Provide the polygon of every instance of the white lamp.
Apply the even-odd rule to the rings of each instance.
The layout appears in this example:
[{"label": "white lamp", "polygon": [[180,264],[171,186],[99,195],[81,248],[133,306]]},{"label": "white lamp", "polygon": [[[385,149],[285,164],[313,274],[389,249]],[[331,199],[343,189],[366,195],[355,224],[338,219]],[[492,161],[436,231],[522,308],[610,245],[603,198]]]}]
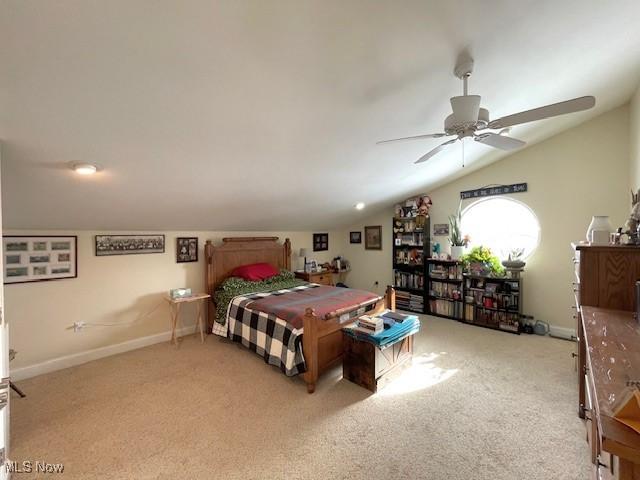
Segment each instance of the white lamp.
[{"label": "white lamp", "polygon": [[306,258],[308,254],[308,249],[306,248],[300,248],[299,252],[299,256],[300,258],[304,258],[303,270],[306,271],[306,265],[307,263]]}]

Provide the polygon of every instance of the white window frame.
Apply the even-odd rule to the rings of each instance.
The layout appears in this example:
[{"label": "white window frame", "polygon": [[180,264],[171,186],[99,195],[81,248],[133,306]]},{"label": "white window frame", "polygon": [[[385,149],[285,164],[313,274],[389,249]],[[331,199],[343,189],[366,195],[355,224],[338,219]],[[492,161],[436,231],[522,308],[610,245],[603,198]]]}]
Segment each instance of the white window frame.
[{"label": "white window frame", "polygon": [[[540,244],[542,235],[542,230],[540,222],[534,210],[525,203],[510,196],[501,195],[499,196],[492,196],[479,199],[473,202],[464,208],[461,213],[461,219],[463,219],[465,214],[474,207],[484,202],[495,200],[507,200],[518,204],[528,210],[537,223],[538,231],[537,240],[534,246],[528,254],[522,257],[523,260],[527,260],[533,256],[537,250]],[[469,233],[462,231],[463,235]],[[493,253],[499,257],[498,252]],[[473,243],[473,235],[471,239]]]}]

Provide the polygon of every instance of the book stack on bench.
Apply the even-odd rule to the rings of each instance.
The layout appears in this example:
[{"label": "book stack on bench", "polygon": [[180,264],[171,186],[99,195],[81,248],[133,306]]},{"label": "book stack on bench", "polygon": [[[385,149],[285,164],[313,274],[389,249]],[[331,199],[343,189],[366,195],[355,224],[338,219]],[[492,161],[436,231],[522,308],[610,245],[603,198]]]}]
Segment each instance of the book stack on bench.
[{"label": "book stack on bench", "polygon": [[374,317],[366,317],[371,320],[366,320],[365,323],[369,323],[373,321],[377,322],[381,321],[383,325],[382,329],[374,333],[369,329],[364,330],[361,326],[363,317],[359,317],[358,323],[343,329],[346,333],[360,340],[367,341],[380,347],[384,347],[392,344],[403,338],[418,332],[420,328],[420,321],[416,315],[408,315],[388,310],[386,310]]},{"label": "book stack on bench", "polygon": [[380,317],[373,317],[365,315],[358,318],[357,325],[355,328],[358,332],[371,335],[374,335],[384,330],[384,320]]}]

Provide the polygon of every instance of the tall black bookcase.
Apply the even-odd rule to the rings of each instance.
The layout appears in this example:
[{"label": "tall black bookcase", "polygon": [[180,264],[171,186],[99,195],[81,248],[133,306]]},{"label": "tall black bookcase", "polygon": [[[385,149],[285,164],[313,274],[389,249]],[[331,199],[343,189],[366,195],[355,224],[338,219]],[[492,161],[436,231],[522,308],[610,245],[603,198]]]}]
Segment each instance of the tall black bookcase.
[{"label": "tall black bookcase", "polygon": [[427,216],[424,221],[415,217],[393,217],[393,253],[394,285],[396,293],[396,308],[417,313],[428,313],[428,299],[427,260],[430,254],[430,222]]}]

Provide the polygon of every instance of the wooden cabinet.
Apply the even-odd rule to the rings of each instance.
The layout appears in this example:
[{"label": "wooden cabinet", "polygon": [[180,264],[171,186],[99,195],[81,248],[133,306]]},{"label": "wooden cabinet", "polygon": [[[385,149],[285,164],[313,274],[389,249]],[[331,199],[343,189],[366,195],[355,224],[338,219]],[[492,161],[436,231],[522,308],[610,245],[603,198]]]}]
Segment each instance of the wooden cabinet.
[{"label": "wooden cabinet", "polygon": [[612,309],[630,311],[635,311],[635,282],[640,279],[640,247],[618,246],[602,246],[574,245],[575,251],[574,262],[576,266],[576,301],[583,305]]},{"label": "wooden cabinet", "polygon": [[[635,284],[640,278],[640,247],[574,245],[575,254],[574,259],[576,280],[573,287],[576,302],[574,317],[576,321],[577,335],[579,399],[579,415],[585,419],[586,437],[591,455],[593,478],[608,479],[640,480],[640,434],[613,418],[612,411],[615,407],[612,399],[618,399],[624,394],[629,378],[640,378],[640,333],[633,315],[635,308]],[[626,365],[623,373],[618,365]]]},{"label": "wooden cabinet", "polygon": [[310,273],[306,272],[296,271],[295,276],[308,282],[313,283],[330,286],[334,285],[333,284],[333,278],[332,273],[328,271],[322,272],[316,272]]}]

